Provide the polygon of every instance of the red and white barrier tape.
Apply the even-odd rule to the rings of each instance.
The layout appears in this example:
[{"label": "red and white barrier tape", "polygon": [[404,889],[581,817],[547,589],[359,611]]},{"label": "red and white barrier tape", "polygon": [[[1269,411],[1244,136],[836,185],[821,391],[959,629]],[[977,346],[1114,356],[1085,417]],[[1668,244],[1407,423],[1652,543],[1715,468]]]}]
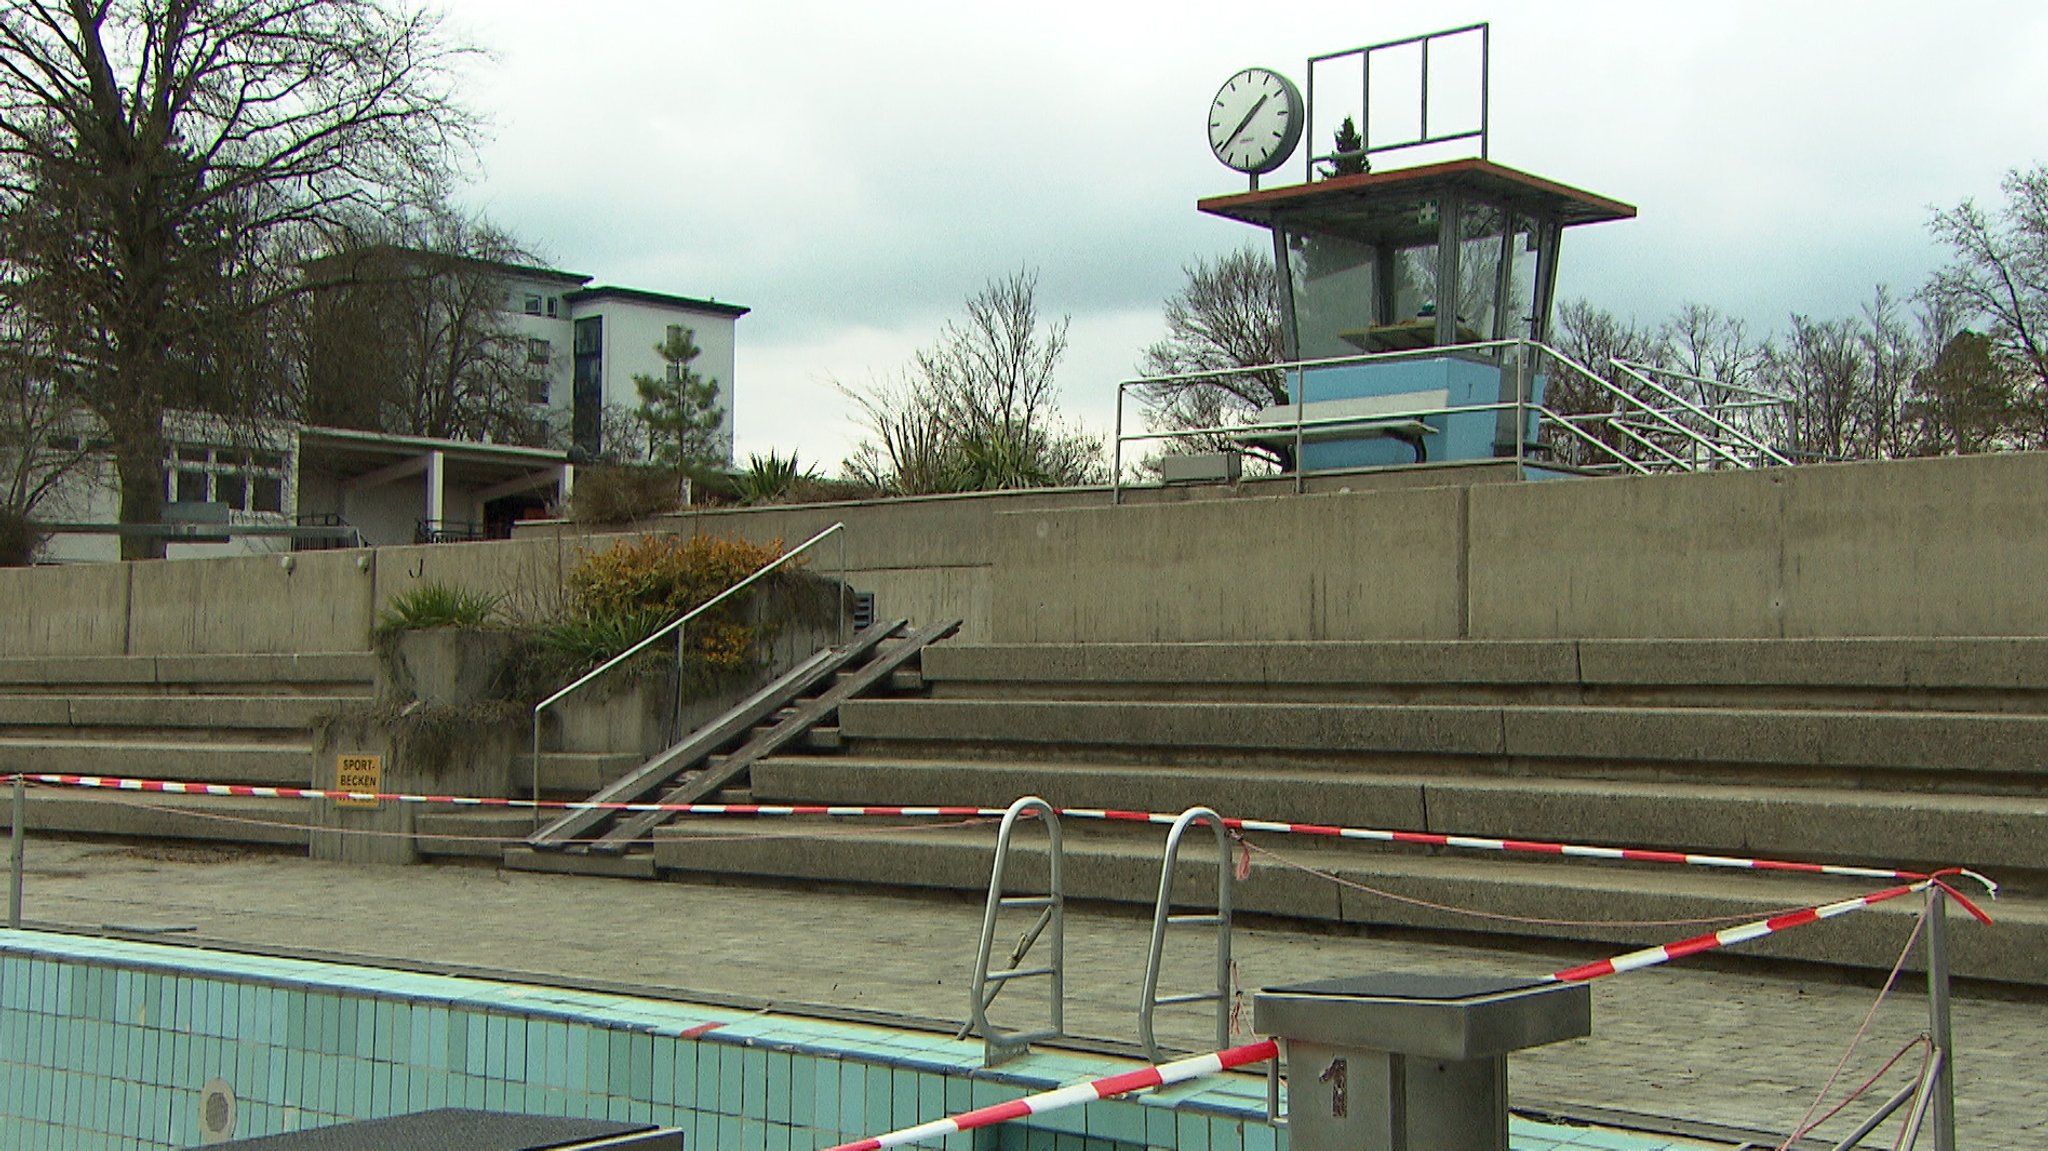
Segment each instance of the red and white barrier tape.
[{"label": "red and white barrier tape", "polygon": [[998,1104],[897,1131],[836,1146],[830,1151],[874,1151],[990,1126],[1034,1114],[1040,1114],[1148,1088],[1170,1085],[1277,1058],[1279,1045],[1272,1039],[1257,1043],[1141,1069]]},{"label": "red and white barrier tape", "polygon": [[[873,1151],[946,1136],[1145,1089],[1177,1083],[1278,1057],[1277,1040],[1267,1041],[1146,1068],[1022,1098],[834,1147],[830,1151]],[[1554,982],[1585,982],[1747,942],[1786,930],[1829,919],[1938,886],[1986,925],[1992,922],[1980,909],[1933,876],[1923,881],[1778,916],[1556,972],[1545,978]]]},{"label": "red and white barrier tape", "polygon": [[[266,798],[327,799],[571,811],[663,812],[673,814],[773,817],[785,816],[1001,818],[1006,809],[959,806],[680,804],[561,801],[400,793],[370,793],[302,788],[181,782],[113,777],[28,773],[24,778],[35,784],[159,793]],[[1642,849],[1246,819],[1226,818],[1222,822],[1231,830],[1426,846],[1469,851],[1528,854],[1725,869],[1786,872],[1852,878],[1917,882],[1931,878],[1927,872]],[[1171,826],[1179,815],[1114,809],[1062,808],[1057,813],[1063,818]],[[1965,868],[1951,872],[1976,880],[1995,898],[1998,886],[1987,877]]]},{"label": "red and white barrier tape", "polygon": [[1987,914],[1936,876],[1925,880],[1849,899],[1799,910],[1590,963],[1553,973],[1548,979],[1561,982],[1580,982],[1659,965],[1687,956],[1741,944],[1796,927],[1836,917],[1937,886],[1983,924],[1989,925],[1993,922]]}]

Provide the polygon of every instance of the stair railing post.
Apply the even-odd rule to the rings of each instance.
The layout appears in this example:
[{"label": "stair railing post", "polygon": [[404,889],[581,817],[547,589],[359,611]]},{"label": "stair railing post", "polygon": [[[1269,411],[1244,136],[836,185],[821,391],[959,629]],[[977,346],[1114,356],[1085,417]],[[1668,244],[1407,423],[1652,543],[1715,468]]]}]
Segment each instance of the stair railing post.
[{"label": "stair railing post", "polygon": [[846,532],[840,529],[838,543],[838,573],[839,607],[837,625],[837,638],[839,647],[847,643],[847,623],[848,599],[846,541]]},{"label": "stair railing post", "polygon": [[25,775],[18,772],[13,776],[10,833],[10,875],[8,925],[10,929],[20,929],[22,917],[25,844]]},{"label": "stair railing post", "polygon": [[539,789],[540,775],[540,709],[536,708],[532,717],[532,726],[531,789],[529,798],[532,803],[533,829],[536,833],[540,830],[542,819],[541,797]]},{"label": "stair railing post", "polygon": [[1936,1151],[1955,1151],[1954,1078],[1949,966],[1946,939],[1946,895],[1940,884],[1929,884],[1926,896],[1926,949],[1930,1034],[1937,1060],[1934,1079],[1930,1087],[1933,1098],[1929,1112]]}]

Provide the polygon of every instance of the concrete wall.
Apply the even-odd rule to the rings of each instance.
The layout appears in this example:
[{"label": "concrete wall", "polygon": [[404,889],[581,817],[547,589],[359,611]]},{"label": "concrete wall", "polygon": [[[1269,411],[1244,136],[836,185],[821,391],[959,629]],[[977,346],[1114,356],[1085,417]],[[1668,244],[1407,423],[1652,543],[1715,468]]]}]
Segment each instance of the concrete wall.
[{"label": "concrete wall", "polygon": [[2048,454],[2027,454],[1838,465],[1751,472],[1472,488],[1470,492],[1470,636],[1489,638],[2048,635],[2048,598],[2040,590],[2048,565]]},{"label": "concrete wall", "polygon": [[299,552],[283,556],[125,564],[130,579],[127,655],[363,651],[368,645],[375,566],[368,551]]},{"label": "concrete wall", "polygon": [[1213,640],[1231,638],[1283,640],[1426,638],[1459,635],[1463,616],[1462,534],[1466,488],[1449,487],[1358,495],[1330,494],[1152,507],[1135,506],[1011,512],[1001,517],[993,581],[991,635],[999,642],[1077,641],[1082,642]]},{"label": "concrete wall", "polygon": [[[796,543],[834,522],[846,522],[845,561],[855,587],[876,592],[879,613],[922,621],[961,617],[964,641],[1062,642],[1341,639],[2048,635],[2048,453],[1679,476],[1498,484],[1483,470],[1432,470],[1438,486],[1414,487],[1415,474],[1340,477],[1342,485],[1302,496],[1199,488],[1136,492],[1120,507],[1102,490],[1002,494],[809,507],[699,511],[658,521],[649,528]],[[0,572],[0,656],[366,650],[375,613],[403,591],[431,581],[502,592],[518,607],[544,608],[579,555],[624,535],[553,523],[526,528],[511,542],[298,554],[289,573],[272,557]],[[813,571],[836,574],[841,548],[836,538],[814,552]]]},{"label": "concrete wall", "polygon": [[125,653],[129,589],[128,565],[108,564],[61,568],[0,569],[0,656],[19,657],[120,655]]}]

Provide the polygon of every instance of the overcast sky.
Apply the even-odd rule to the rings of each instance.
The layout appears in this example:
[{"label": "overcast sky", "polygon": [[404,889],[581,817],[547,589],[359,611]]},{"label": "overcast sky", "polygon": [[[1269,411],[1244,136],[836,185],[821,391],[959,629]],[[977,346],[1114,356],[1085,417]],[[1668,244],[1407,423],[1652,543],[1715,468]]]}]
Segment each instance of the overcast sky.
[{"label": "overcast sky", "polygon": [[[1971,196],[1992,203],[2005,171],[2048,161],[2048,3],[1912,0],[1776,3],[1555,0],[1446,1],[1409,20],[1382,6],[1303,0],[1284,3],[861,3],[443,0],[456,34],[491,53],[464,82],[464,98],[491,123],[465,202],[556,265],[614,284],[742,303],[734,388],[739,458],[775,449],[833,469],[861,435],[833,381],[858,385],[893,372],[988,280],[1024,266],[1039,272],[1041,308],[1071,317],[1071,349],[1060,374],[1066,412],[1101,431],[1111,424],[1115,386],[1160,331],[1159,303],[1182,282],[1185,262],[1264,238],[1265,232],[1196,213],[1195,200],[1245,187],[1208,152],[1204,112],[1218,85],[1244,65],[1274,67],[1306,87],[1307,57],[1478,20],[1492,21],[1492,159],[1639,206],[1640,219],[1573,230],[1563,248],[1560,291],[1652,323],[1686,300],[1714,304],[1771,331],[1790,314],[1850,315],[1880,281],[1910,292],[1943,260],[1924,229],[1931,210]],[[1300,154],[1268,186],[1301,179]]]}]

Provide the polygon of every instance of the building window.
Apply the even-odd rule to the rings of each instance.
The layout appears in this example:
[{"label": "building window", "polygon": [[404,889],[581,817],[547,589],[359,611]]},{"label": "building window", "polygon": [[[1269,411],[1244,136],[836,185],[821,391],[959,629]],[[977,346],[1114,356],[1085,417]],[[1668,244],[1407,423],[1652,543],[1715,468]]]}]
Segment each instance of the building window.
[{"label": "building window", "polygon": [[552,296],[547,296],[545,303],[545,309],[547,318],[558,318],[558,297]]},{"label": "building window", "polygon": [[544,365],[551,362],[552,346],[550,340],[539,338],[529,338],[527,342],[527,359],[529,364]]},{"label": "building window", "polygon": [[524,297],[524,311],[526,315],[538,316],[542,314],[543,303],[541,295],[528,293]]},{"label": "building window", "polygon": [[593,457],[603,452],[602,410],[604,401],[602,348],[603,340],[603,320],[600,315],[576,320],[573,329],[573,354],[571,410],[571,436],[573,444]]},{"label": "building window", "polygon": [[543,377],[532,377],[527,380],[527,399],[530,403],[543,405],[549,403],[551,398],[551,389],[549,380]]},{"label": "building window", "polygon": [[186,444],[173,447],[166,461],[166,498],[183,503],[213,502],[226,505],[232,511],[283,512],[283,491],[286,456],[272,452],[250,453],[238,450]]}]

